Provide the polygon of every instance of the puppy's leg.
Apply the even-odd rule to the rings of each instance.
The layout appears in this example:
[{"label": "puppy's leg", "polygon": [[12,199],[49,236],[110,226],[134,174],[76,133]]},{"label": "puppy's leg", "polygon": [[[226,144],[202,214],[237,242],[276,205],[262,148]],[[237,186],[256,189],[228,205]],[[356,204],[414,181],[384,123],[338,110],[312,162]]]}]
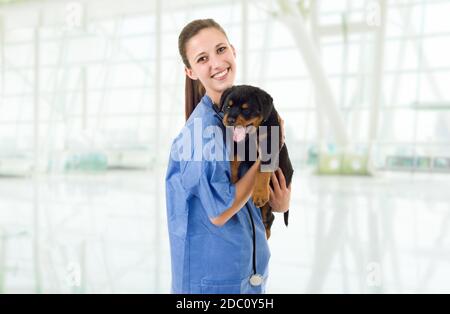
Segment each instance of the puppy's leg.
[{"label": "puppy's leg", "polygon": [[240,164],[240,161],[238,161],[236,155],[234,159],[234,160],[231,161],[231,179],[233,184],[237,182],[238,180],[238,172]]},{"label": "puppy's leg", "polygon": [[275,218],[271,210],[271,208],[269,204],[267,202],[261,209],[261,213],[263,222],[265,227],[266,234],[266,238],[269,239],[271,234],[271,227]]},{"label": "puppy's leg", "polygon": [[256,181],[254,190],[252,196],[253,201],[257,207],[261,207],[268,202],[270,195],[269,185],[271,176],[271,172],[261,172],[259,171],[256,176]]}]

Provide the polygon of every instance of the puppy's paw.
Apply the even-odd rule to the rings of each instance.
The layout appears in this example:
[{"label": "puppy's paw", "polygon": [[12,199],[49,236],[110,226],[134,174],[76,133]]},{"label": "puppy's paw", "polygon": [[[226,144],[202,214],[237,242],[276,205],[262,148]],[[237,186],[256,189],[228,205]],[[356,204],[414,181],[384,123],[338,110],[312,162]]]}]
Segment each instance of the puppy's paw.
[{"label": "puppy's paw", "polygon": [[264,206],[269,200],[270,195],[270,191],[267,189],[255,189],[255,190],[252,196],[253,201],[256,206],[260,208]]}]

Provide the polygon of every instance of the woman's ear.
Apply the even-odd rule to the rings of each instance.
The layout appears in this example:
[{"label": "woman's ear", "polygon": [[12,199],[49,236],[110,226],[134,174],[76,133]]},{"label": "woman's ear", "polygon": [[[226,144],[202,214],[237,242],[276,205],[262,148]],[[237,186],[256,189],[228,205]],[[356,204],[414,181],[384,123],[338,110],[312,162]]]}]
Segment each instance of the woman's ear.
[{"label": "woman's ear", "polygon": [[197,80],[198,78],[194,73],[192,69],[190,68],[185,67],[185,74],[190,78],[193,80]]}]

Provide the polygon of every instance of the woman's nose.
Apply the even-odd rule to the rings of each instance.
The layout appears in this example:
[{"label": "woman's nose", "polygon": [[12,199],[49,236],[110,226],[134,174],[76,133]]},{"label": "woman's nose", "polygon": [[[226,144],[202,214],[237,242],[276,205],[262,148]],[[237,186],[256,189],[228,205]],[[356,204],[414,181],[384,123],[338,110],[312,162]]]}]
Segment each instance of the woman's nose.
[{"label": "woman's nose", "polygon": [[223,64],[222,60],[221,60],[220,56],[213,56],[215,57],[211,57],[211,65],[213,69],[220,69]]}]

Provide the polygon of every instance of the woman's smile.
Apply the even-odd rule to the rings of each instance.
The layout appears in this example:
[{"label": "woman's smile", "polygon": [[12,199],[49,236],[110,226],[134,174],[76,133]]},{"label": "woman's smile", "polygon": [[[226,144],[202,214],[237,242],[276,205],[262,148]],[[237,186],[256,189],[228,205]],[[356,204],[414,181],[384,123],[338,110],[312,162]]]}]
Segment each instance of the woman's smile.
[{"label": "woman's smile", "polygon": [[229,67],[224,70],[220,72],[213,75],[212,78],[217,80],[222,81],[226,79],[230,70],[230,67]]}]

